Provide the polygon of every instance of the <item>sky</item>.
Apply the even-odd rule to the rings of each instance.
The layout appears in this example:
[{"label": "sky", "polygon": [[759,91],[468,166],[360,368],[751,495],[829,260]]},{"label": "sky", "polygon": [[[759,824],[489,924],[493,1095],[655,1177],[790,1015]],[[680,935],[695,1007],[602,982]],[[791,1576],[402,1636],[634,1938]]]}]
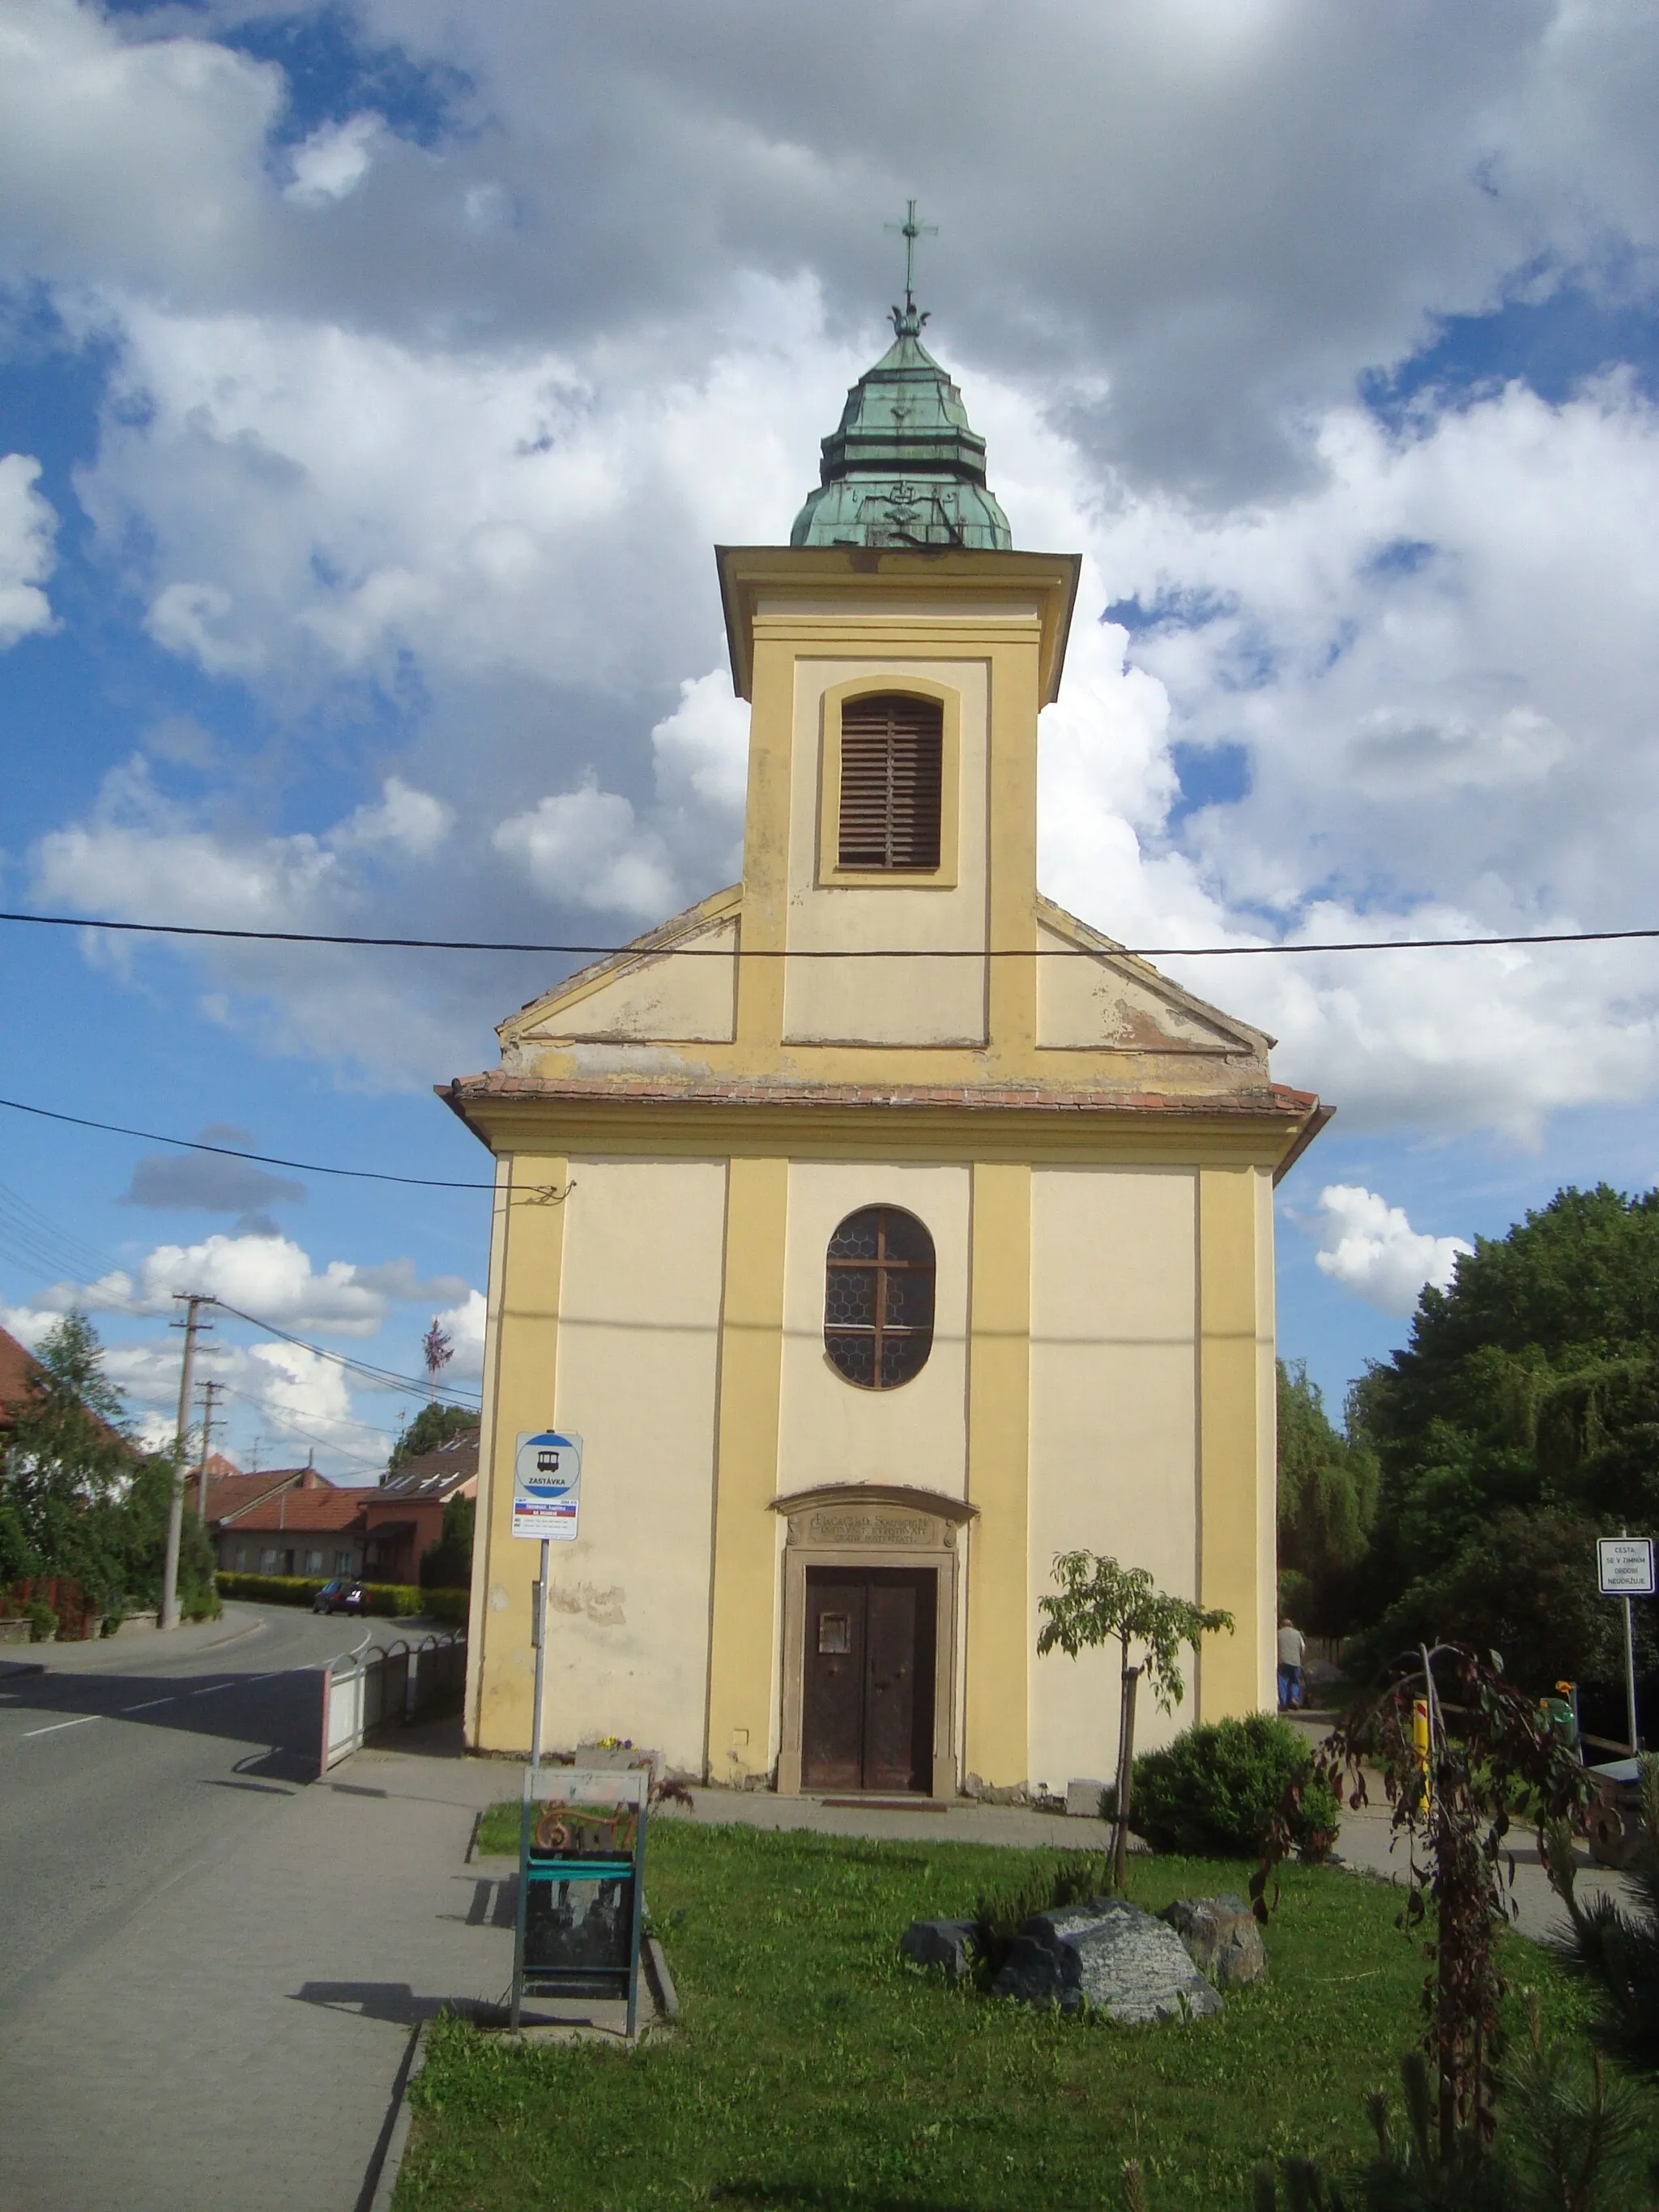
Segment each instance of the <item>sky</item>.
[{"label": "sky", "polygon": [[[843,0],[832,10],[749,0],[113,5],[0,0],[0,905],[14,912],[367,933],[619,941],[736,876],[747,722],[726,672],[713,544],[784,542],[849,383],[884,349],[906,200],[939,227],[918,255],[929,343],[957,378],[1018,546],[1084,556],[1063,696],[1042,720],[1042,888],[1126,943],[1200,946],[1637,928],[1653,924],[1659,678],[1659,13],[1644,0]],[[200,1371],[222,1382],[231,1456],[369,1481],[422,1393],[421,1336],[441,1316],[458,1396],[479,1386],[487,1193],[324,1176],[313,1165],[476,1186],[490,1164],[431,1087],[494,1062],[493,1024],[575,964],[548,957],[174,943],[0,923],[0,1090],[24,1104],[308,1164],[278,1168],[0,1110],[0,1322],[32,1343],[73,1303],[90,1310],[146,1435],[170,1433],[178,1382],[174,1291],[203,1288],[287,1336],[219,1314]],[[1279,1340],[1328,1397],[1404,1341],[1419,1290],[1567,1182],[1654,1183],[1659,945],[1169,958],[1169,973],[1278,1037],[1273,1073],[1339,1109],[1279,1194]]]}]

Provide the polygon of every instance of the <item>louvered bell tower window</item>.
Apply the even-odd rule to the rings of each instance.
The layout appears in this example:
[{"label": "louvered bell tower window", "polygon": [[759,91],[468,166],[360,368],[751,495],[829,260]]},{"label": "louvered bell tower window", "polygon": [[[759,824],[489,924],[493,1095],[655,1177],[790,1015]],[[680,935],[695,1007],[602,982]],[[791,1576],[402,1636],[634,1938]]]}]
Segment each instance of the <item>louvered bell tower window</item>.
[{"label": "louvered bell tower window", "polygon": [[844,702],[842,714],[838,864],[842,870],[877,872],[936,871],[940,864],[944,709],[937,700],[896,693],[854,697]]}]

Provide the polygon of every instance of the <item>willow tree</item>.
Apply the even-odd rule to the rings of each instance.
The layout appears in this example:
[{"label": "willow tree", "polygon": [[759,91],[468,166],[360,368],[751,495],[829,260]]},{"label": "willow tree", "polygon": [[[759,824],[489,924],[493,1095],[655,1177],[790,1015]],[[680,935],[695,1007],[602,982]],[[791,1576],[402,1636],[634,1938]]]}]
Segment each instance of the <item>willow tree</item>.
[{"label": "willow tree", "polygon": [[1160,1710],[1169,1713],[1185,1696],[1180,1653],[1189,1644],[1196,1656],[1202,1636],[1236,1626],[1231,1613],[1160,1592],[1146,1569],[1123,1567],[1115,1558],[1077,1551],[1057,1555],[1052,1573],[1060,1592],[1038,1601],[1045,1622],[1036,1643],[1040,1655],[1059,1649],[1073,1657],[1115,1640],[1120,1648],[1120,1725],[1115,1796],[1113,1878],[1116,1891],[1123,1891],[1130,1802],[1136,1696],[1139,1678],[1146,1674]]}]

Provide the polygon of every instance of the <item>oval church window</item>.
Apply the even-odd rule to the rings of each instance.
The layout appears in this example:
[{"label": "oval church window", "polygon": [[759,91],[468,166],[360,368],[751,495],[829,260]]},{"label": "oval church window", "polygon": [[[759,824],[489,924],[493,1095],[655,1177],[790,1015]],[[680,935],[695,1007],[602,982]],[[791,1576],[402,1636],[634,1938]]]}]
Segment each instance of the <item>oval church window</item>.
[{"label": "oval church window", "polygon": [[934,1313],[935,1251],[930,1232],[914,1215],[895,1207],[871,1206],[853,1213],[842,1222],[829,1242],[826,1267],[824,1339],[829,1360],[848,1382],[867,1389],[898,1388],[921,1371],[931,1352]]}]

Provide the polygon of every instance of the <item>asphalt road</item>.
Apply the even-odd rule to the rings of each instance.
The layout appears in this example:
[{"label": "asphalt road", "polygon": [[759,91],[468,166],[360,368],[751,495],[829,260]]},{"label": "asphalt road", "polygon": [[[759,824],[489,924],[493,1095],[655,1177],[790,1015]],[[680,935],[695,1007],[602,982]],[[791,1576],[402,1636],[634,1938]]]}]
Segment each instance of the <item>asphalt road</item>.
[{"label": "asphalt road", "polygon": [[[247,1960],[243,1912],[253,1922],[296,1856],[290,1823],[314,1795],[322,1664],[367,1638],[362,1624],[280,1609],[231,1607],[215,1629],[124,1638],[102,1644],[0,1652],[0,2212],[76,2212],[98,2205],[188,2207],[261,2201],[260,2189],[225,2191],[225,2143],[259,2134],[247,2106],[246,2067],[284,2073],[272,2019],[294,1983],[284,1969],[305,1945],[306,1849],[282,1907],[290,1931],[262,1978]],[[343,2211],[356,2201],[396,2054],[364,2075],[356,2108],[341,2112],[339,2137],[351,2169],[328,2180],[315,2201]],[[321,2051],[291,2077],[316,2101],[318,2078],[339,2058]],[[42,1674],[8,1672],[8,1661],[44,1660]],[[276,2115],[265,2116],[266,2139],[280,2143]],[[288,2176],[281,2201],[303,2197]]]},{"label": "asphalt road", "polygon": [[102,1945],[153,1894],[227,1853],[236,1854],[282,1799],[315,1772],[319,1666],[367,1638],[362,1623],[232,1606],[220,1626],[236,1639],[190,1652],[172,1652],[161,1635],[125,1638],[96,1646],[14,1650],[0,1658],[45,1660],[48,1671],[38,1676],[0,1675],[0,2013],[13,2011],[70,1962]]}]

